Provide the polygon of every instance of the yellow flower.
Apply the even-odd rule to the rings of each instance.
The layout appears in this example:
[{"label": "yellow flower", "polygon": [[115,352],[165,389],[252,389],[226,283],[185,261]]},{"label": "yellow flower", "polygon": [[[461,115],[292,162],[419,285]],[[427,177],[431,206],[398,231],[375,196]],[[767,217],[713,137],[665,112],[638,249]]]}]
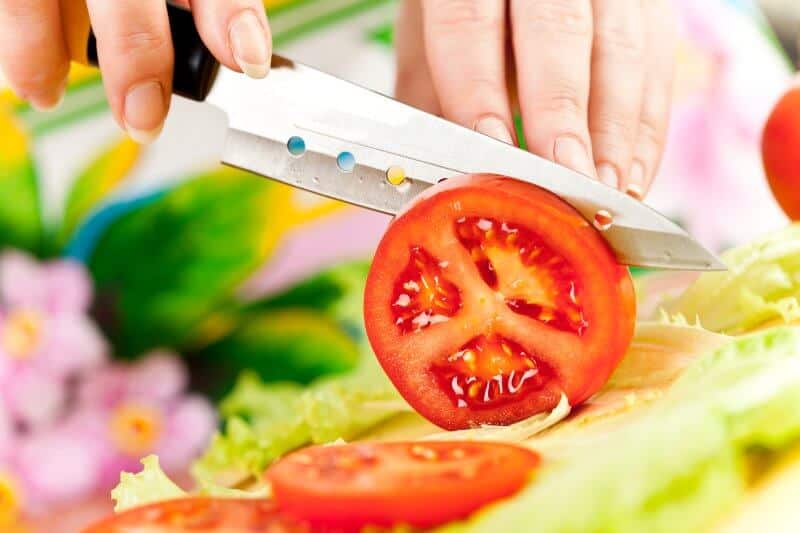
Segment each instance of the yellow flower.
[{"label": "yellow flower", "polygon": [[163,416],[158,410],[145,406],[130,404],[123,404],[115,410],[111,418],[110,427],[112,441],[116,444],[119,449],[130,456],[138,458],[153,450],[162,433],[163,425]]},{"label": "yellow flower", "polygon": [[6,319],[0,331],[0,344],[7,355],[17,359],[25,359],[34,354],[41,341],[43,321],[41,315],[32,310],[20,309],[12,312]]},{"label": "yellow flower", "polygon": [[21,523],[19,493],[16,484],[12,478],[4,474],[0,473],[0,530],[10,533],[23,531]]}]

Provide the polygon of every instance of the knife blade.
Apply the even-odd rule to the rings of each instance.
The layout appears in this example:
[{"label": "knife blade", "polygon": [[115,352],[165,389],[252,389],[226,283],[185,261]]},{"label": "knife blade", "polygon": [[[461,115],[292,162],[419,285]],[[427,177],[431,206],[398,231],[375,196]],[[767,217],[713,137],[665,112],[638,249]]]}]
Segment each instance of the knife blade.
[{"label": "knife blade", "polygon": [[[706,270],[725,269],[723,264],[672,221],[622,192],[535,155],[296,62],[275,55],[269,77],[256,81],[221,66],[205,100],[225,111],[229,129],[222,156],[223,162],[312,192],[394,215],[414,196],[445,178],[467,173],[491,173],[509,176],[543,187],[564,199],[591,221],[599,210],[608,211],[614,222],[603,233],[620,261],[625,264],[671,269]],[[401,168],[408,178],[398,187],[387,181],[388,168]],[[289,139],[302,139],[307,151],[300,156],[291,153],[287,146]],[[336,162],[341,154],[351,154],[356,163],[352,170],[343,171]]]}]

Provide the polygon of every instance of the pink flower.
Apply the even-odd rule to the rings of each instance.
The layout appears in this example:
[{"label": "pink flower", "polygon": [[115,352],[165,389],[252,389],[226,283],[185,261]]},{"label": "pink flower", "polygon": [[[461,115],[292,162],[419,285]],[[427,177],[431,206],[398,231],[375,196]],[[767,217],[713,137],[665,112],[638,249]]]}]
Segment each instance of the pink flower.
[{"label": "pink flower", "polygon": [[681,220],[690,232],[708,246],[717,249],[749,240],[759,234],[784,224],[785,220],[769,192],[761,165],[759,139],[761,129],[774,103],[784,91],[790,79],[790,68],[754,19],[727,0],[673,0],[682,30],[682,38],[679,48],[678,78],[669,138],[662,168],[650,198],[656,208]]},{"label": "pink flower", "polygon": [[91,280],[81,264],[70,261],[56,261],[41,265],[25,254],[17,252],[0,253],[0,384],[1,398],[13,422],[28,427],[40,427],[54,421],[65,403],[67,381],[101,364],[107,359],[107,345],[99,331],[86,314],[92,298]]},{"label": "pink flower", "polygon": [[185,367],[176,354],[157,350],[135,364],[109,366],[87,378],[80,387],[79,400],[79,412],[67,426],[93,443],[101,443],[97,451],[100,468],[100,484],[106,488],[113,486],[122,470],[135,470],[141,457],[153,453],[158,455],[165,470],[175,472],[186,468],[204,448],[216,427],[216,414],[210,403],[205,398],[185,393],[188,377]]}]

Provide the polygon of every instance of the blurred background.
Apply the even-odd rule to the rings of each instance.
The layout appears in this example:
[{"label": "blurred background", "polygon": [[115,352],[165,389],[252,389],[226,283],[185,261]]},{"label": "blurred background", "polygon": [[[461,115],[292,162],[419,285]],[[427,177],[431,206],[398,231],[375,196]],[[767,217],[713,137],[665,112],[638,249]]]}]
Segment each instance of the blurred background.
[{"label": "blurred background", "polygon": [[[359,295],[369,259],[389,220],[385,216],[333,202],[218,165],[221,114],[176,98],[161,139],[144,148],[124,137],[109,114],[98,72],[75,66],[64,104],[52,113],[37,113],[0,85],[0,524],[4,531],[75,531],[90,518],[110,511],[108,493],[122,470],[136,470],[140,457],[156,452],[167,471],[183,481],[226,415],[216,408],[243,369],[251,369],[263,382],[288,381],[304,385],[324,375],[347,372],[359,364],[364,344]],[[661,173],[647,202],[676,220],[711,249],[721,250],[787,223],[764,179],[759,150],[760,131],[773,105],[791,82],[797,57],[800,14],[796,1],[674,0],[682,32],[671,134]],[[277,52],[390,95],[394,81],[393,30],[395,0],[266,0]]]}]

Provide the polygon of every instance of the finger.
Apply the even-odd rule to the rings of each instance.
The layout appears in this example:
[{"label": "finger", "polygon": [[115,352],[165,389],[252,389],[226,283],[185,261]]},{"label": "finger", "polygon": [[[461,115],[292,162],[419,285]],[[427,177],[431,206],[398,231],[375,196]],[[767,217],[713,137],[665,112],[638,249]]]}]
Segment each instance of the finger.
[{"label": "finger", "polygon": [[395,42],[397,70],[395,86],[395,97],[399,100],[412,106],[437,115],[441,114],[441,110],[434,86],[426,55],[423,27],[423,17],[421,0],[404,0],[399,9],[395,35]]},{"label": "finger", "polygon": [[589,126],[595,162],[599,178],[606,184],[615,188],[627,183],[638,126],[644,86],[644,61],[645,39],[643,24],[642,2],[648,4],[651,0],[593,0],[594,26],[589,113]]},{"label": "finger", "polygon": [[60,20],[58,0],[0,0],[0,64],[6,78],[16,93],[38,109],[51,109],[59,103],[64,93],[69,66],[69,61]]},{"label": "finger", "polygon": [[423,0],[424,34],[428,60],[433,82],[443,114],[446,118],[508,143],[513,143],[513,125],[505,79],[505,0]]},{"label": "finger", "polygon": [[675,72],[677,35],[673,15],[667,1],[663,0],[648,0],[643,3],[645,25],[647,38],[644,92],[630,173],[626,185],[626,190],[630,195],[641,199],[647,193],[658,170],[666,143]]},{"label": "finger", "polygon": [[520,105],[528,150],[587,175],[595,176],[588,126],[588,109],[592,36],[592,12],[590,0],[511,0],[513,37]]},{"label": "finger", "polygon": [[259,0],[191,0],[191,7],[198,30],[205,43],[217,59],[231,69],[239,70],[254,78],[264,78],[269,70],[272,51],[271,35],[263,3]]},{"label": "finger", "polygon": [[88,0],[89,13],[97,41],[98,57],[110,105],[114,115],[135,141],[143,143],[153,141],[161,130],[169,105],[173,64],[173,52],[165,1],[161,0],[122,0],[110,2],[106,0]]}]

